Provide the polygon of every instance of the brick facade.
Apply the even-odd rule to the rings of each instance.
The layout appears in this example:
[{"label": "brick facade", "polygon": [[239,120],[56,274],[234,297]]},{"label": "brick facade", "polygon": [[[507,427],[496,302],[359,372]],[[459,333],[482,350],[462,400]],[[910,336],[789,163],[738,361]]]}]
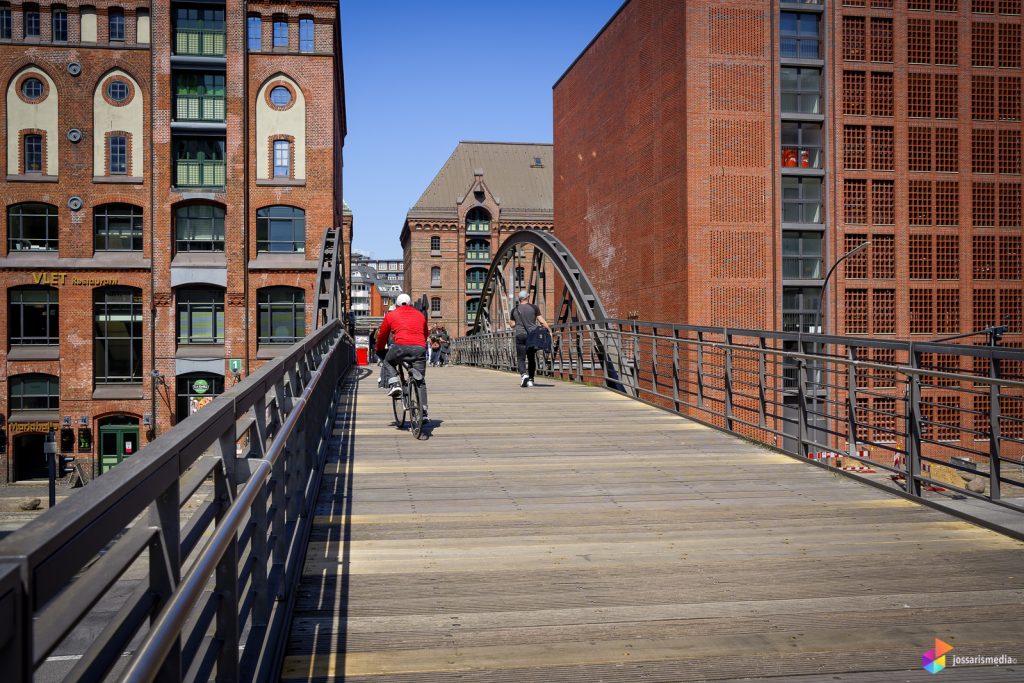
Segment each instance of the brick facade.
[{"label": "brick facade", "polygon": [[[70,417],[72,428],[86,427],[92,431],[92,447],[75,453],[87,471],[100,472],[98,440],[106,418],[115,416],[136,423],[141,446],[185,417],[177,408],[182,373],[199,372],[221,378],[226,388],[236,381],[228,367],[230,358],[242,359],[242,379],[281,349],[279,345],[258,345],[258,294],[262,288],[286,286],[305,292],[305,333],[312,331],[315,280],[323,231],[342,224],[341,153],[345,132],[337,3],[315,0],[270,3],[233,1],[201,7],[224,11],[224,30],[220,37],[190,39],[174,17],[172,2],[159,1],[132,7],[96,1],[96,43],[83,43],[80,6],[68,4],[68,42],[52,42],[49,4],[40,4],[42,30],[39,39],[22,36],[22,2],[12,2],[12,40],[0,42],[0,79],[5,95],[0,101],[0,153],[6,153],[10,126],[5,97],[14,76],[29,64],[51,77],[59,97],[58,136],[45,144],[58,146],[59,171],[53,179],[24,174],[0,182],[0,288],[4,293],[0,329],[9,330],[9,288],[36,284],[52,272],[59,297],[59,344],[17,349],[5,342],[0,351],[0,412],[8,426],[3,435],[6,454],[0,457],[0,483],[16,478],[15,425],[26,423],[37,429]],[[269,161],[255,156],[256,96],[260,86],[279,73],[302,87],[306,111],[305,127],[307,178],[257,181],[256,167]],[[139,87],[127,99],[143,97],[142,141],[130,136],[127,176],[93,177],[93,100],[95,91],[114,68],[127,73]],[[129,382],[115,384],[95,380],[94,298],[108,284],[133,288],[140,297],[142,350]],[[223,342],[198,346],[178,342],[178,293],[186,286],[206,286],[222,292]],[[58,252],[10,250],[8,208],[28,201],[52,205],[57,211]],[[95,208],[112,203],[138,206],[142,213],[142,251],[96,251],[93,236]],[[294,253],[268,253],[257,250],[257,211],[268,206],[291,206],[305,211],[305,238]],[[203,204],[224,211],[221,250],[182,251],[175,242],[177,208]],[[223,75],[223,116],[185,121],[173,79],[198,74]],[[20,415],[9,410],[10,377],[38,373],[59,377],[59,409]],[[198,133],[223,142],[224,165],[187,184],[175,156]],[[289,50],[247,49],[247,15],[262,15],[265,29],[275,12],[289,16]],[[125,9],[125,41],[109,42],[107,32],[108,7]],[[299,52],[299,16],[315,18],[315,51]],[[138,44],[139,16],[149,21],[151,42]],[[144,149],[142,169],[131,167],[131,147]],[[67,138],[71,128],[84,132],[79,143]],[[68,208],[70,197],[81,197],[81,209]],[[343,247],[351,244],[350,222]],[[152,371],[161,375],[154,386]]]}]

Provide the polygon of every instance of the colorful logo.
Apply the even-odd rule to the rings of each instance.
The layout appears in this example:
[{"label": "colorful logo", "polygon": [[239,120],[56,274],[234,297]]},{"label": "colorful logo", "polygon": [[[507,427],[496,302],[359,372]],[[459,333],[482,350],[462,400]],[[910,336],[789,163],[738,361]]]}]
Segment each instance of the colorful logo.
[{"label": "colorful logo", "polygon": [[922,667],[930,673],[935,675],[946,667],[945,655],[951,651],[953,647],[943,641],[936,638],[935,643],[935,648],[927,651],[922,654]]}]

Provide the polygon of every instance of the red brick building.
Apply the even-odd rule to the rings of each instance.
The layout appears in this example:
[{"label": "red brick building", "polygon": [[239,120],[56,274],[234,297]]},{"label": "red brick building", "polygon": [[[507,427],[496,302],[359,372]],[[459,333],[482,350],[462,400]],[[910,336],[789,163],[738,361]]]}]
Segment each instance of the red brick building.
[{"label": "red brick building", "polygon": [[341,153],[345,129],[339,22],[336,1],[246,2],[30,3],[0,2],[0,77],[5,95],[0,106],[0,143],[7,173],[0,181],[0,284],[5,300],[0,319],[8,338],[0,351],[0,416],[4,417],[0,482],[45,477],[41,441],[50,427],[59,431],[63,453],[75,455],[88,471],[102,473],[311,330],[316,271],[323,230],[342,225]]},{"label": "red brick building", "polygon": [[812,331],[825,271],[835,260],[865,240],[872,245],[840,267],[827,288],[824,328],[832,333],[928,339],[1008,323],[1010,345],[1021,340],[1021,0],[855,0],[791,3],[630,0],[617,13],[554,87],[556,233],[582,261],[611,315],[735,327]]},{"label": "red brick building", "polygon": [[452,337],[463,335],[472,327],[490,262],[507,237],[518,230],[550,230],[552,226],[552,144],[469,142],[459,144],[408,215],[400,235],[404,258],[405,289],[416,301],[425,293],[429,299],[429,327],[444,327]]}]

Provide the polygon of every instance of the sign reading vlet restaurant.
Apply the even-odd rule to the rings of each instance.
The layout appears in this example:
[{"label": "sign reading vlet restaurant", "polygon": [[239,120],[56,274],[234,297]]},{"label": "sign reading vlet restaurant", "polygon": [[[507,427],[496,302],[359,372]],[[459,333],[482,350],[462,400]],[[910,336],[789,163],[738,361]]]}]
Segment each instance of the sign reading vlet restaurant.
[{"label": "sign reading vlet restaurant", "polygon": [[89,277],[73,276],[68,279],[69,274],[65,272],[43,271],[43,272],[31,272],[34,284],[41,285],[63,286],[68,284],[78,286],[96,287],[116,285],[120,282],[117,278],[97,277]]}]

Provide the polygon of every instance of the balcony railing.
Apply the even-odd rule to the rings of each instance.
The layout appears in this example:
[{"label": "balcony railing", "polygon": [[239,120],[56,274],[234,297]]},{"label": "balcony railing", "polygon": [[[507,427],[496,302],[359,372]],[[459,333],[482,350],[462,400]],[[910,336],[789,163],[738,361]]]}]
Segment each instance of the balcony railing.
[{"label": "balcony railing", "polygon": [[179,159],[176,163],[176,187],[222,187],[226,185],[226,163],[222,160],[210,160],[206,161]]},{"label": "balcony railing", "polygon": [[466,292],[481,292],[484,288],[484,281],[468,281],[466,284]]},{"label": "balcony railing", "polygon": [[466,262],[490,262],[491,256],[489,250],[480,251],[476,250],[467,250],[466,255]]},{"label": "balcony railing", "polygon": [[226,119],[226,98],[221,96],[176,95],[175,100],[175,120],[182,121],[216,121],[221,122]]},{"label": "balcony railing", "polygon": [[175,30],[175,55],[213,56],[224,56],[226,52],[226,33],[222,30],[196,29],[184,29],[180,28]]}]

